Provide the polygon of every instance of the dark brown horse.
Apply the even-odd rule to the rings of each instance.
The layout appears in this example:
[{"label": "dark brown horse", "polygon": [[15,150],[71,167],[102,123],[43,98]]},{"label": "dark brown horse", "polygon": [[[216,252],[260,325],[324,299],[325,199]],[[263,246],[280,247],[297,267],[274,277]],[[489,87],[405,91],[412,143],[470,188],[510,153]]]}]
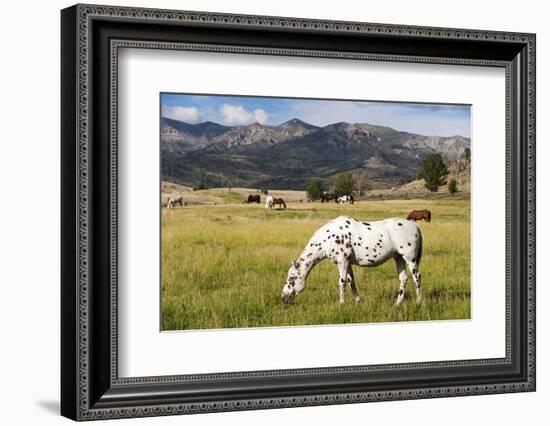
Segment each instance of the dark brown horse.
[{"label": "dark brown horse", "polygon": [[424,219],[427,222],[431,222],[431,211],[430,211],[426,209],[422,210],[415,210],[411,211],[407,217],[408,220],[412,220],[416,222],[416,221]]},{"label": "dark brown horse", "polygon": [[260,195],[248,195],[248,197],[246,201],[246,203],[250,204],[251,203],[258,203],[258,205],[261,201],[261,199]]},{"label": "dark brown horse", "polygon": [[336,203],[338,198],[336,193],[332,193],[324,192],[321,196],[321,201],[322,203],[332,201],[330,200],[334,200]]},{"label": "dark brown horse", "polygon": [[272,207],[274,207],[274,208],[278,205],[279,205],[284,209],[286,209],[286,204],[284,200],[285,199],[279,198],[273,198]]}]

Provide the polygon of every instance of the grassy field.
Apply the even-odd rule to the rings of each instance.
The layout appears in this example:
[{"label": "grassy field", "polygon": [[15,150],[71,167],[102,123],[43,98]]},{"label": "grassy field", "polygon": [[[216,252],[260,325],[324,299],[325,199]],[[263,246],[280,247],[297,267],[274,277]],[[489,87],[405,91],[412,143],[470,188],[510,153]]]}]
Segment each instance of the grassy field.
[{"label": "grassy field", "polygon": [[[470,200],[458,199],[369,201],[346,205],[290,202],[287,210],[264,210],[262,205],[242,205],[230,196],[227,201],[235,204],[213,205],[192,205],[182,208],[162,210],[162,330],[173,330],[382,322],[459,319],[470,319]],[[281,304],[280,296],[291,260],[298,257],[314,231],[329,220],[340,215],[349,215],[358,219],[370,221],[392,217],[405,217],[412,208],[429,208],[432,212],[432,223],[420,223],[424,238],[423,256],[421,265],[423,300],[418,306],[414,300],[414,285],[410,276],[403,305],[395,306],[395,300],[399,289],[394,260],[375,268],[354,267],[358,290],[363,299],[355,305],[348,288],[345,305],[338,302],[338,267],[324,260],[311,271],[305,289],[290,306]]]}]

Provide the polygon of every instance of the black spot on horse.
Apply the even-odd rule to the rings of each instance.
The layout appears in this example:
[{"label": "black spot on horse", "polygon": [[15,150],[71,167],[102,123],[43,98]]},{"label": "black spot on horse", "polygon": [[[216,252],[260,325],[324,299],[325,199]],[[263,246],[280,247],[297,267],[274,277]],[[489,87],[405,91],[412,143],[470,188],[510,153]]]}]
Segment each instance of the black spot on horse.
[{"label": "black spot on horse", "polygon": [[340,278],[340,282],[343,283],[344,283],[344,279],[342,278]]},{"label": "black spot on horse", "polygon": [[400,222],[397,224],[400,226],[402,226],[402,223]]},{"label": "black spot on horse", "polygon": [[403,289],[400,289],[399,294],[401,297],[403,295],[404,291]]},{"label": "black spot on horse", "polygon": [[409,245],[407,246],[411,246],[411,243],[410,242],[406,243]]},{"label": "black spot on horse", "polygon": [[414,258],[413,257],[412,262],[415,262],[416,258]]},{"label": "black spot on horse", "polygon": [[370,226],[370,223],[364,222],[363,223],[364,225],[369,226]]},{"label": "black spot on horse", "polygon": [[346,223],[349,225],[351,222],[348,220],[346,220]]},{"label": "black spot on horse", "polygon": [[341,226],[339,226],[339,229],[342,230],[344,228]]}]

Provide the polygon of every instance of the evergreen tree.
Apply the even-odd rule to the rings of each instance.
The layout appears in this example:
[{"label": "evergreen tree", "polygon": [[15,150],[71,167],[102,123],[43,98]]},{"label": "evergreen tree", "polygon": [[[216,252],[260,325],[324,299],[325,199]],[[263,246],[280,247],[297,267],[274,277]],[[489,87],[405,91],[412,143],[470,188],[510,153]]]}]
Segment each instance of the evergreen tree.
[{"label": "evergreen tree", "polygon": [[453,196],[457,193],[458,190],[457,187],[457,183],[456,179],[453,178],[449,181],[448,186],[448,190],[452,197]]},{"label": "evergreen tree", "polygon": [[353,175],[350,171],[345,173],[341,173],[336,176],[335,185],[335,192],[339,198],[344,195],[351,195],[353,191],[354,187],[354,182]]},{"label": "evergreen tree", "polygon": [[320,199],[323,192],[323,188],[322,183],[319,179],[314,179],[309,182],[309,183],[306,191],[308,199],[312,200],[312,201]]},{"label": "evergreen tree", "polygon": [[445,185],[448,172],[448,170],[440,154],[429,154],[423,162],[419,171],[418,176],[419,179],[424,179],[426,188],[433,192],[437,192],[439,186]]}]

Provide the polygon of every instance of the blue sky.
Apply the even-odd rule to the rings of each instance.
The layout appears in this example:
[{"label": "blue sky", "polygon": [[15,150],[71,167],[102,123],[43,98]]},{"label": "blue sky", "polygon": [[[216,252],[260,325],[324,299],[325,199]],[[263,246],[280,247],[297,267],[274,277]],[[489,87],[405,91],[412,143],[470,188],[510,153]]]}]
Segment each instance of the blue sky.
[{"label": "blue sky", "polygon": [[270,125],[277,125],[294,118],[319,126],[343,121],[353,123],[365,123],[388,126],[398,130],[427,135],[451,136],[456,135],[470,137],[471,108],[467,105],[406,103],[367,101],[345,101],[233,96],[174,94],[162,93],[161,98],[161,116],[193,124],[208,121],[231,126],[246,125],[255,122]]}]

